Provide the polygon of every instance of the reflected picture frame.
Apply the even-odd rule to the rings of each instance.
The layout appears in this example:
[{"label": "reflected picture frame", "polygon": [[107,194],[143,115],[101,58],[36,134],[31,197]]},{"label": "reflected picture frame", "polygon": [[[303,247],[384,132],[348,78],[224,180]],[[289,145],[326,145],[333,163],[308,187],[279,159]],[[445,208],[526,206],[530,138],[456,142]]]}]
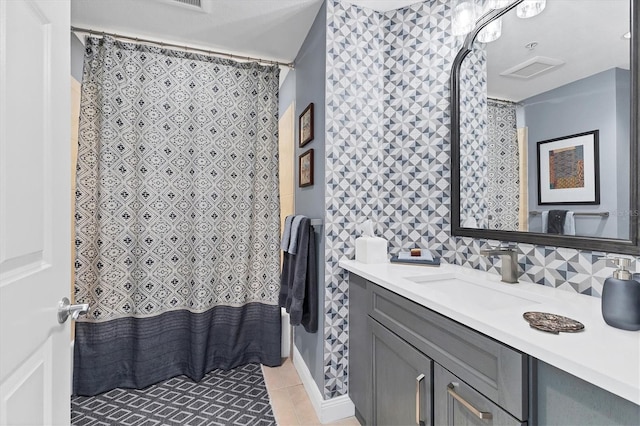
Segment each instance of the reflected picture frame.
[{"label": "reflected picture frame", "polygon": [[305,187],[310,186],[314,184],[314,149],[310,149],[299,156],[299,163],[298,167],[299,173],[299,187]]},{"label": "reflected picture frame", "polygon": [[299,147],[303,147],[314,139],[314,104],[310,103],[299,116]]},{"label": "reflected picture frame", "polygon": [[538,205],[600,205],[599,141],[599,129],[538,142],[537,151]]}]

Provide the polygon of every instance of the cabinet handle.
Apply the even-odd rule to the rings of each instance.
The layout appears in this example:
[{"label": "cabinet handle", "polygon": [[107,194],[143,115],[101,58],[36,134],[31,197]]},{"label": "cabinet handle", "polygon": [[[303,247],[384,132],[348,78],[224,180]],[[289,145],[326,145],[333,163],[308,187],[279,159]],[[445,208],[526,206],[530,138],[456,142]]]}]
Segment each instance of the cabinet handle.
[{"label": "cabinet handle", "polygon": [[419,426],[421,425],[420,415],[421,397],[421,383],[425,377],[425,375],[424,374],[420,374],[416,379],[416,406],[415,410],[416,416],[416,424]]},{"label": "cabinet handle", "polygon": [[464,406],[468,410],[474,415],[483,420],[488,420],[492,419],[492,413],[480,411],[455,392],[455,383],[450,383],[447,387],[447,392],[456,400]]}]

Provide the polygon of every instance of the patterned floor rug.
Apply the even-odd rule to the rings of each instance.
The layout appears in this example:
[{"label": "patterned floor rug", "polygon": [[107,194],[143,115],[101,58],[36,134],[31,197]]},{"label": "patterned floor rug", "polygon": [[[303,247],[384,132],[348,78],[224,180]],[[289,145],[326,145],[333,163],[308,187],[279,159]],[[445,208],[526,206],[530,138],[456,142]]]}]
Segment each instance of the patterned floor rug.
[{"label": "patterned floor rug", "polygon": [[254,425],[266,426],[276,424],[259,363],[252,363],[227,371],[215,370],[206,375],[201,382],[194,382],[185,376],[179,376],[141,390],[123,389],[118,388],[94,397],[71,397],[71,420],[73,426],[155,426]]}]

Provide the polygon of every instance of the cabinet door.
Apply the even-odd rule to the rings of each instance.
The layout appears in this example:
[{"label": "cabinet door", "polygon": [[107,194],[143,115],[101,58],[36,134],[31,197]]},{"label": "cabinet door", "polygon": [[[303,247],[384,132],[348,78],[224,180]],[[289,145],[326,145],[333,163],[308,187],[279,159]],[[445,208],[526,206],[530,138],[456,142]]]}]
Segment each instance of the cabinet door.
[{"label": "cabinet door", "polygon": [[434,364],[434,418],[436,426],[520,426],[527,425],[513,417],[494,403],[438,364]]},{"label": "cabinet door", "polygon": [[372,332],[373,358],[373,396],[374,424],[382,426],[399,425],[415,425],[432,426],[432,360],[427,357],[374,320],[369,318]]},{"label": "cabinet door", "polygon": [[357,419],[365,425],[372,424],[372,414],[371,410],[372,404],[371,379],[372,370],[371,361],[371,332],[368,321],[368,315],[370,300],[366,280],[351,273],[349,281],[349,396],[355,406]]}]

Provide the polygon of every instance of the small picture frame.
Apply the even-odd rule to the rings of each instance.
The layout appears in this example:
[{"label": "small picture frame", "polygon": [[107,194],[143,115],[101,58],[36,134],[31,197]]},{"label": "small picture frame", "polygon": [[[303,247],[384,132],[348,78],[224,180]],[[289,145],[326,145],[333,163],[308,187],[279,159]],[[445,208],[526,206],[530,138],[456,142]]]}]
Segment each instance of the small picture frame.
[{"label": "small picture frame", "polygon": [[310,103],[305,109],[299,117],[299,147],[302,147],[314,139],[314,104]]},{"label": "small picture frame", "polygon": [[308,150],[299,156],[299,187],[304,187],[313,185],[314,171],[314,167],[313,148]]},{"label": "small picture frame", "polygon": [[600,204],[599,149],[599,130],[581,133],[543,141],[537,143],[538,205],[595,205]]}]

